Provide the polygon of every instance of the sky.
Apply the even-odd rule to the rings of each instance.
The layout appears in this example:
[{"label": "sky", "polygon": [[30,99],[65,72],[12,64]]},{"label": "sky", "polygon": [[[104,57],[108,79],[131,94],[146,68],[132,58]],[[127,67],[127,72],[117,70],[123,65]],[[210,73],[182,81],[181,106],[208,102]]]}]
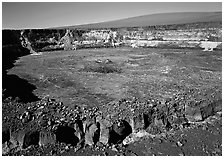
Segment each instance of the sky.
[{"label": "sky", "polygon": [[109,21],[114,20],[143,15],[159,13],[174,12],[205,12],[222,11],[222,6],[221,2],[2,2],[2,28],[5,29],[45,28],[64,26],[68,26],[101,22]]}]

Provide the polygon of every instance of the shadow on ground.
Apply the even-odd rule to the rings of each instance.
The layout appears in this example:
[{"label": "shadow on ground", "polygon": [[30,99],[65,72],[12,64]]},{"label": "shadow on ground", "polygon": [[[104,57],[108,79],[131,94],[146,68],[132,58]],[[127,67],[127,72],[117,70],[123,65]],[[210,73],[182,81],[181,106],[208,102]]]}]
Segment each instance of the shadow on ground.
[{"label": "shadow on ground", "polygon": [[27,81],[18,77],[19,76],[13,75],[9,75],[7,74],[7,70],[12,68],[14,66],[14,62],[20,57],[22,56],[29,55],[31,51],[21,46],[18,42],[16,43],[5,42],[7,43],[7,45],[3,45],[2,52],[2,85],[3,93],[2,91],[3,97],[2,99],[4,99],[8,97],[16,98],[17,96],[20,100],[20,101],[25,103],[39,100],[39,98],[32,93],[36,88],[35,86],[31,84]]},{"label": "shadow on ground", "polygon": [[25,102],[25,103],[39,100],[39,98],[32,93],[36,88],[35,86],[29,83],[26,80],[22,79],[15,75],[5,75],[7,74],[3,75],[2,82],[3,89],[5,89],[4,91],[4,95],[3,99],[8,97],[11,96],[13,98],[17,97],[21,100],[19,101]]}]

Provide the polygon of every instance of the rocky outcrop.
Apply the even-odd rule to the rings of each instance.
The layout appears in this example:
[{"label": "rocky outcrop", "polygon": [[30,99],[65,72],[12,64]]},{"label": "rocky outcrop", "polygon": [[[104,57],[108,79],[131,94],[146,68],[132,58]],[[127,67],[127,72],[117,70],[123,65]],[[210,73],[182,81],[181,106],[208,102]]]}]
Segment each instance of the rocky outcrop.
[{"label": "rocky outcrop", "polygon": [[[196,102],[185,100],[178,100],[180,96],[176,98],[164,100],[158,100],[150,99],[145,101],[141,101],[135,98],[131,100],[122,99],[122,100],[110,102],[106,105],[107,109],[102,111],[95,107],[85,109],[76,107],[75,110],[71,110],[63,105],[61,102],[58,102],[53,99],[44,99],[33,104],[28,104],[27,111],[34,114],[34,119],[30,119],[26,123],[21,120],[21,123],[26,125],[24,128],[11,131],[10,127],[4,127],[2,132],[3,140],[3,154],[8,153],[11,149],[18,150],[25,149],[33,145],[42,147],[59,143],[69,144],[79,149],[85,146],[92,146],[101,144],[105,146],[116,144],[122,144],[126,145],[138,140],[143,137],[156,137],[160,135],[165,135],[175,130],[186,128],[191,128],[191,124],[201,122],[211,117],[221,110],[221,100],[213,101],[196,101]],[[46,124],[40,124],[39,121],[43,116],[47,117]],[[35,127],[35,124],[39,127],[35,129],[28,128],[30,124]],[[114,111],[114,105],[118,108],[123,109]],[[118,113],[120,111],[124,112],[122,114]],[[113,108],[113,112],[109,110]]]},{"label": "rocky outcrop", "polygon": [[204,41],[179,41],[181,40],[176,41],[172,40],[173,41],[164,41],[154,40],[150,41],[146,40],[127,40],[126,39],[125,44],[129,46],[129,45],[134,48],[142,47],[149,48],[189,48],[200,49],[204,49],[204,51],[212,51],[215,49],[216,49],[220,50],[222,47],[222,42]]},{"label": "rocky outcrop", "polygon": [[[180,48],[190,48],[203,49],[206,51],[211,51],[214,49],[222,49],[221,45],[222,41],[222,35],[221,22],[212,22],[210,23],[204,23],[182,24],[171,25],[151,26],[147,27],[125,28],[101,29],[47,29],[12,31],[10,32],[15,32],[16,36],[15,40],[20,42],[25,47],[29,49],[32,53],[45,51],[58,50],[74,50],[84,48],[112,47],[123,45],[135,47],[139,47]],[[9,31],[3,30],[3,35],[9,33]],[[4,36],[5,39],[9,37]]]}]

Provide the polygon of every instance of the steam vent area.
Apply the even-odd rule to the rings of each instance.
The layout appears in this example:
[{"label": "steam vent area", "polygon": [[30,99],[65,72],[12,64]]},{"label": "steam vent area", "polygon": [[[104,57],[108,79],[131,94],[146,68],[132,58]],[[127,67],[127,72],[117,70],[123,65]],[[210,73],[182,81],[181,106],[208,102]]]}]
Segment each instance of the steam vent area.
[{"label": "steam vent area", "polygon": [[2,30],[2,155],[17,156],[25,155],[54,156],[143,156],[222,156],[222,20],[189,23],[126,27],[96,27],[95,25],[87,27],[71,27],[44,29]]}]

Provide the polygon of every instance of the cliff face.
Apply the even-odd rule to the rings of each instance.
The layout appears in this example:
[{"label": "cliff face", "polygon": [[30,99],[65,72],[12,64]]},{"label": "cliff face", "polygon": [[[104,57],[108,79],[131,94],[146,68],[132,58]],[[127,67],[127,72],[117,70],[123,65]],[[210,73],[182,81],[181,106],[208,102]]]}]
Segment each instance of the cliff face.
[{"label": "cliff face", "polygon": [[30,54],[30,51],[21,44],[21,31],[19,30],[3,30],[2,33],[2,58],[3,58],[2,62],[3,70],[3,74],[4,74],[6,70],[12,67],[14,62],[18,57]]},{"label": "cliff face", "polygon": [[[16,31],[17,44],[19,40],[25,48],[26,46],[32,53],[36,52],[56,50],[73,50],[81,48],[102,47],[107,47],[123,45],[135,47],[149,47],[172,48],[202,48],[206,50],[221,49],[222,37],[222,22],[212,22],[208,23],[201,23],[168,25],[130,28],[94,29],[50,29],[26,30]],[[7,34],[8,31],[3,30],[3,33]],[[8,38],[11,36],[4,36],[4,38]]]}]

